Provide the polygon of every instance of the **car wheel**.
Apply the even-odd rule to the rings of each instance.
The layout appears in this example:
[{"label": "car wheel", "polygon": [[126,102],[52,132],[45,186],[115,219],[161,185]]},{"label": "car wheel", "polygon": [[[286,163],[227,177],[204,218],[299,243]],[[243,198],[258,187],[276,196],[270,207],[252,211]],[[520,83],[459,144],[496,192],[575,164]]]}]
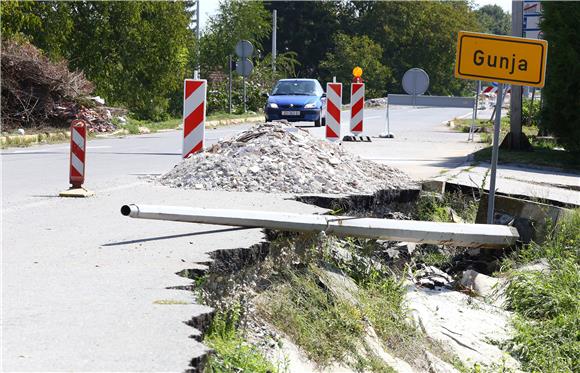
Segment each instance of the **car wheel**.
[{"label": "car wheel", "polygon": [[315,120],[314,125],[315,123],[315,127],[320,127],[321,125],[321,119],[317,119],[319,120]]},{"label": "car wheel", "polygon": [[322,117],[324,118],[321,118],[321,124],[322,126],[326,126],[326,117]]}]

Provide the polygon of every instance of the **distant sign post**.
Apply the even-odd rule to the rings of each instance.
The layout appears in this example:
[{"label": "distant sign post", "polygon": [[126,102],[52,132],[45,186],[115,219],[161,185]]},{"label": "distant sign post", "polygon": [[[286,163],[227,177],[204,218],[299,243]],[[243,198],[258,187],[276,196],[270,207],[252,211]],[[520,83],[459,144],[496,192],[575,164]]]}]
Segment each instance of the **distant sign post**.
[{"label": "distant sign post", "polygon": [[498,82],[498,92],[496,106],[493,146],[487,216],[487,223],[492,225],[494,216],[494,207],[500,130],[503,83],[540,87],[544,87],[548,44],[545,40],[526,39],[517,37],[503,36],[466,32],[459,32],[458,39],[455,69],[455,76],[463,79],[494,81]]},{"label": "distant sign post", "polygon": [[246,79],[251,73],[253,69],[253,64],[248,58],[252,56],[254,51],[253,45],[247,40],[241,40],[236,44],[235,51],[236,55],[240,58],[240,63],[237,64],[236,68],[236,72],[243,76],[243,90],[244,112],[246,112]]}]

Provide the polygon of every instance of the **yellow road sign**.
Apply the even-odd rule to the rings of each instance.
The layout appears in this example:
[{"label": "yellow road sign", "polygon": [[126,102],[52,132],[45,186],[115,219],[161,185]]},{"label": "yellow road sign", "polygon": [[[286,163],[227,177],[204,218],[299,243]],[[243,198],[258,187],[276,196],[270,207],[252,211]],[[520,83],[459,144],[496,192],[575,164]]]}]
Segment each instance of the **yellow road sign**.
[{"label": "yellow road sign", "polygon": [[362,68],[361,68],[358,66],[356,66],[353,70],[352,72],[354,77],[358,77],[357,78],[362,76],[363,72]]},{"label": "yellow road sign", "polygon": [[518,85],[544,87],[548,43],[544,40],[529,39],[514,37],[460,31],[458,38],[457,51],[455,69],[455,76],[466,79],[492,81]]}]

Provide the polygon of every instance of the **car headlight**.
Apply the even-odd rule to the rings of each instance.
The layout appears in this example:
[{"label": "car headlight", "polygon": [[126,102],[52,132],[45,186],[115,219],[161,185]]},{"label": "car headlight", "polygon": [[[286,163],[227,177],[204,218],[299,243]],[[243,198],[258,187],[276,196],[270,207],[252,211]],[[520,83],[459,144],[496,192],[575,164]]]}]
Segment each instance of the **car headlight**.
[{"label": "car headlight", "polygon": [[275,103],[270,103],[269,102],[268,107],[276,109],[278,108],[278,105]]},{"label": "car headlight", "polygon": [[309,103],[305,105],[304,108],[309,109],[314,108],[316,107],[316,103]]}]

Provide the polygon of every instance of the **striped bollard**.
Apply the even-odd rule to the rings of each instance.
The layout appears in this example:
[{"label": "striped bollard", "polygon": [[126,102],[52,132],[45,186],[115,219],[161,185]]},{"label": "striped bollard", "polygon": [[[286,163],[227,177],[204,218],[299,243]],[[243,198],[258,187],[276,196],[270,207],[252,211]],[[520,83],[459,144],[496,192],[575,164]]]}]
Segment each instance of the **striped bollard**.
[{"label": "striped bollard", "polygon": [[186,79],[184,83],[183,129],[183,140],[182,155],[184,159],[192,154],[203,151],[205,133],[206,103],[206,96],[207,80],[202,80]]},{"label": "striped bollard", "polygon": [[68,190],[60,193],[59,195],[63,197],[87,197],[95,194],[83,188],[83,184],[85,179],[85,163],[87,127],[85,122],[81,120],[74,120],[71,124],[71,135],[69,179],[71,186]]},{"label": "striped bollard", "polygon": [[327,96],[326,129],[326,139],[330,141],[340,141],[341,119],[342,93],[342,83],[327,83],[327,87],[326,92]]},{"label": "striped bollard", "polygon": [[364,83],[351,83],[351,111],[350,126],[350,130],[354,135],[358,135],[362,134],[363,130],[363,121],[364,105],[365,87]]}]

